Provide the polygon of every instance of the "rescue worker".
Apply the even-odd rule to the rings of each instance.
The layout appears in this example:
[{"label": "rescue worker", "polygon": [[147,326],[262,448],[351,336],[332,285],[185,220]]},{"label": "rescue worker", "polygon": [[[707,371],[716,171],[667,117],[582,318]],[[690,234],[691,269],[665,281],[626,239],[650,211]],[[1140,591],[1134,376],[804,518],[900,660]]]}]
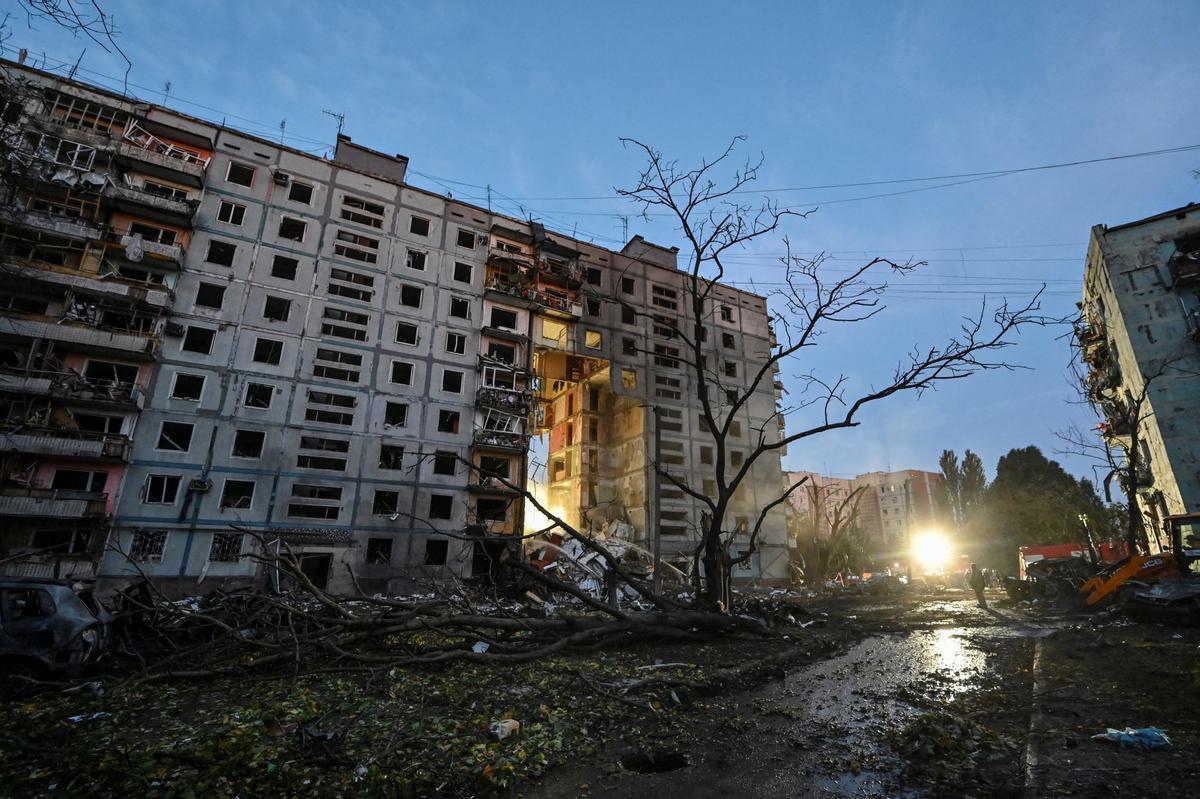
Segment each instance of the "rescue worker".
[{"label": "rescue worker", "polygon": [[984,592],[985,584],[985,580],[984,576],[975,563],[971,563],[970,572],[968,581],[976,596],[979,607],[985,609],[988,607]]}]

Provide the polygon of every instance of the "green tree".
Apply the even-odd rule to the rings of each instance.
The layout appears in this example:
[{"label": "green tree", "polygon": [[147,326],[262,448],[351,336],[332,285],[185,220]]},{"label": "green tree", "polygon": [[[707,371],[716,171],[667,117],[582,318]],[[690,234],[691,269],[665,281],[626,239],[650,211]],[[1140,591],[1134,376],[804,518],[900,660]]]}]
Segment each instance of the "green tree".
[{"label": "green tree", "polygon": [[944,514],[952,527],[961,532],[968,528],[973,516],[982,503],[987,487],[986,475],[980,456],[968,449],[960,463],[956,453],[951,450],[944,450],[939,459],[942,481],[940,491],[940,498]]}]

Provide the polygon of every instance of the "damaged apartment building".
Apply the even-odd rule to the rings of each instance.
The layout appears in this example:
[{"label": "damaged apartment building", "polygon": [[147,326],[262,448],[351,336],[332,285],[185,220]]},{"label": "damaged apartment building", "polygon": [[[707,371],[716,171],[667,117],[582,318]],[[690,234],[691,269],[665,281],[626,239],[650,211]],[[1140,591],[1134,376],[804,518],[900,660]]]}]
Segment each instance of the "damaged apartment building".
[{"label": "damaged apartment building", "polygon": [[1200,335],[1200,205],[1192,204],[1138,221],[1112,227],[1093,227],[1085,269],[1081,322],[1077,331],[1082,359],[1087,367],[1086,391],[1105,416],[1099,431],[1109,445],[1135,455],[1133,474],[1122,479],[1122,488],[1141,508],[1149,545],[1157,551],[1168,543],[1163,521],[1166,516],[1200,512]]},{"label": "damaged apartment building", "polygon": [[[618,253],[406,184],[407,159],[370,150],[341,135],[331,160],[17,64],[4,64],[16,92],[4,109],[10,159],[23,167],[9,185],[0,235],[4,279],[0,291],[0,572],[95,579],[111,587],[145,573],[169,590],[254,583],[272,576],[249,554],[262,547],[290,547],[313,582],[339,590],[398,590],[424,579],[487,577],[519,533],[536,526],[522,495],[533,472],[545,485],[536,491],[550,511],[590,534],[624,536],[645,547],[660,539],[664,559],[688,566],[702,506],[655,474],[654,459],[702,493],[712,486],[712,444],[674,325],[692,323],[675,251],[635,237]],[[768,354],[772,336],[763,297],[720,285],[706,313],[707,345],[727,387],[741,385]],[[769,582],[786,580],[787,546],[783,510],[767,518],[754,557],[737,576]],[[776,428],[776,386],[768,379],[732,424],[734,468],[749,453],[755,428]],[[736,501],[734,525],[779,495],[779,455],[761,458]],[[545,464],[531,458],[533,439],[543,442]]]}]

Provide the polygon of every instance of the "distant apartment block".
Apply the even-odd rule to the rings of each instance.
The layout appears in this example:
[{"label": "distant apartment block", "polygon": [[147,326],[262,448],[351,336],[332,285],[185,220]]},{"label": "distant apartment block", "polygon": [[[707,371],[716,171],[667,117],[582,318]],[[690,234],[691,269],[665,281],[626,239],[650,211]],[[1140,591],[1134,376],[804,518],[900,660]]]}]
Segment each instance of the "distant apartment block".
[{"label": "distant apartment block", "polygon": [[1123,485],[1126,494],[1135,498],[1142,511],[1150,545],[1159,549],[1167,543],[1162,521],[1167,515],[1200,512],[1200,239],[1200,205],[1190,205],[1116,227],[1093,227],[1085,268],[1081,324],[1078,334],[1083,359],[1088,368],[1087,391],[1106,417],[1099,432],[1113,446],[1129,450],[1137,442],[1137,473]]},{"label": "distant apartment block", "polygon": [[[524,529],[527,509],[509,485],[526,487],[531,436],[548,441],[547,498],[567,522],[599,534],[619,519],[648,547],[659,532],[666,560],[687,564],[703,506],[663,480],[655,503],[654,458],[702,492],[713,478],[711,437],[703,424],[695,382],[673,330],[692,321],[674,251],[636,237],[616,252],[406,184],[407,159],[370,150],[342,136],[329,160],[80,83],[6,63],[29,88],[2,111],[25,170],[12,184],[0,224],[0,447],[0,555],[5,573],[98,577],[112,585],[144,572],[181,591],[205,585],[253,583],[267,576],[249,554],[265,544],[298,552],[309,579],[335,589],[400,590],[424,579],[487,577]],[[720,285],[705,312],[708,354],[727,387],[744,385],[772,344],[764,298]],[[777,429],[776,386],[769,379],[733,421],[732,469],[742,464],[758,428]],[[785,514],[773,511],[741,579],[786,580]],[[736,500],[733,523],[741,532],[779,491],[779,455],[761,458]]]}]

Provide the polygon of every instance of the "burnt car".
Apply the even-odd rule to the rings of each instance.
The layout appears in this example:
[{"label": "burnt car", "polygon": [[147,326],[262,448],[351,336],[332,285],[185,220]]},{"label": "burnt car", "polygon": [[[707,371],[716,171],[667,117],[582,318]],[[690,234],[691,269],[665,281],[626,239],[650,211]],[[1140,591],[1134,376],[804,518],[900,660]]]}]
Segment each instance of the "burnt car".
[{"label": "burnt car", "polygon": [[87,672],[106,652],[109,646],[111,615],[88,590],[77,590],[71,583],[47,579],[0,577],[0,695],[16,695],[31,687],[33,681],[57,677],[71,677]]}]

